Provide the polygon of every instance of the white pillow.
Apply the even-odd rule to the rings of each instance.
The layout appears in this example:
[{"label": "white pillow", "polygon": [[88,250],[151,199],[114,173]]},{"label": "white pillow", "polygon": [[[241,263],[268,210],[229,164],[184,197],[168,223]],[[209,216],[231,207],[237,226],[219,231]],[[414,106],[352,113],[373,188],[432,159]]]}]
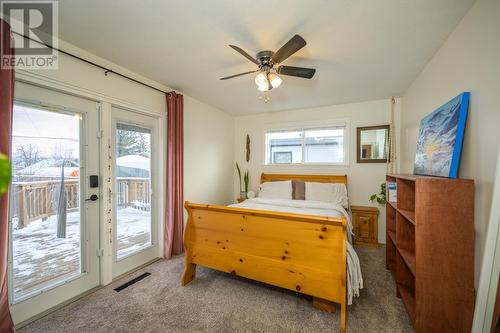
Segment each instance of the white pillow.
[{"label": "white pillow", "polygon": [[266,182],[261,184],[259,193],[258,197],[262,198],[283,199],[292,199],[292,184],[291,180],[287,181],[282,181]]},{"label": "white pillow", "polygon": [[348,201],[347,190],[345,184],[341,183],[329,183],[309,182],[305,182],[305,200],[311,200],[318,201],[329,202],[341,205],[345,208],[349,207],[348,206]]}]

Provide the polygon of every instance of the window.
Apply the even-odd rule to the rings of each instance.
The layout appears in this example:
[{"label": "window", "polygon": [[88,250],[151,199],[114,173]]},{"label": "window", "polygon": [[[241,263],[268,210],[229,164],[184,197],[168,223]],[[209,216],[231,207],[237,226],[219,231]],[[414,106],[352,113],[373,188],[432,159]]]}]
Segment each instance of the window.
[{"label": "window", "polygon": [[345,144],[346,128],[344,123],[343,125],[323,127],[306,127],[283,130],[270,130],[266,132],[266,164],[304,164],[308,163],[315,164],[346,164]]},{"label": "window", "polygon": [[273,153],[274,163],[292,163],[292,152],[290,151],[276,151]]}]

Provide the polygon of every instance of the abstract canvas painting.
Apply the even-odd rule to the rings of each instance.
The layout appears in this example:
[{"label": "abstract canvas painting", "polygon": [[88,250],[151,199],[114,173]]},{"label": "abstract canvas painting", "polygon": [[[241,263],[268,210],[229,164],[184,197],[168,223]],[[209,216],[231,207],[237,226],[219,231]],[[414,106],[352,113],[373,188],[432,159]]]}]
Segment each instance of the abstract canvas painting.
[{"label": "abstract canvas painting", "polygon": [[415,174],[445,177],[452,178],[457,178],[463,139],[467,116],[470,93],[465,92],[457,96],[422,119],[419,134],[417,145],[414,169]]}]

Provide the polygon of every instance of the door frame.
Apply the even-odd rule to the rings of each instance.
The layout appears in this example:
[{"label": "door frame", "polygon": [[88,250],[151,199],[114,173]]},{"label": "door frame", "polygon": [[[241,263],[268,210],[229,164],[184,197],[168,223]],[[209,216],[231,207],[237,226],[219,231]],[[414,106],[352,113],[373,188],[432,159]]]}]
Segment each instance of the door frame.
[{"label": "door frame", "polygon": [[499,148],[497,160],[495,178],[493,184],[492,202],[490,212],[489,222],[486,235],[486,240],[479,279],[479,285],[476,297],[474,318],[472,328],[472,333],[493,332],[492,328],[493,322],[496,318],[493,318],[496,306],[499,285],[500,269],[500,150]]}]

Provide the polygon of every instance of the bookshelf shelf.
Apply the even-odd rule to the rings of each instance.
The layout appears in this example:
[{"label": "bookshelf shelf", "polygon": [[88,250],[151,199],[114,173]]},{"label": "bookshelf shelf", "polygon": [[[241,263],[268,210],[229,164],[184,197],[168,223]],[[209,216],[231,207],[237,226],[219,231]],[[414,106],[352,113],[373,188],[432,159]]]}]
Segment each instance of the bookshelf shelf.
[{"label": "bookshelf shelf", "polygon": [[395,209],[397,209],[397,203],[396,202],[388,201],[386,202]]},{"label": "bookshelf shelf", "polygon": [[403,260],[412,274],[414,277],[415,275],[415,254],[410,251],[399,248],[396,248],[403,259]]},{"label": "bookshelf shelf", "polygon": [[415,225],[415,212],[413,211],[406,210],[402,209],[398,209],[400,210],[397,210],[407,221],[414,225]]},{"label": "bookshelf shelf", "polygon": [[387,236],[387,238],[392,241],[395,246],[396,244],[396,232],[392,231],[388,230],[390,231],[387,231],[388,238]]},{"label": "bookshelf shelf", "polygon": [[387,182],[396,182],[397,202],[386,202],[386,267],[390,269],[396,283],[396,294],[400,296],[411,319],[416,332],[467,332],[471,330],[474,306],[474,181],[464,179],[452,179],[422,176],[387,174]]},{"label": "bookshelf shelf", "polygon": [[415,324],[415,299],[414,292],[409,288],[403,285],[399,284],[398,283],[397,287],[403,301],[403,303],[408,313],[413,324],[414,326]]}]

